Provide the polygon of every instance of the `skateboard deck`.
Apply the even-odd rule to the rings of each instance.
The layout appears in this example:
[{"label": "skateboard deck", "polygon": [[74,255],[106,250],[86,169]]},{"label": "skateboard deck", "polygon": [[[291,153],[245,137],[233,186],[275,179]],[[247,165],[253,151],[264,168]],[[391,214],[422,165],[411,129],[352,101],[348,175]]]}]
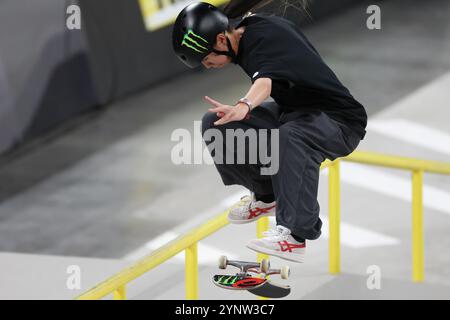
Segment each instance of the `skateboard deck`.
[{"label": "skateboard deck", "polygon": [[260,286],[264,284],[267,280],[264,278],[260,278],[248,276],[238,275],[215,275],[213,278],[213,282],[218,286],[222,288],[234,290],[244,290],[255,289]]},{"label": "skateboard deck", "polygon": [[249,289],[248,290],[249,292],[258,296],[269,298],[282,298],[290,294],[291,290],[290,286],[286,286],[278,284],[272,283],[269,281],[265,281],[262,285],[255,288]]}]

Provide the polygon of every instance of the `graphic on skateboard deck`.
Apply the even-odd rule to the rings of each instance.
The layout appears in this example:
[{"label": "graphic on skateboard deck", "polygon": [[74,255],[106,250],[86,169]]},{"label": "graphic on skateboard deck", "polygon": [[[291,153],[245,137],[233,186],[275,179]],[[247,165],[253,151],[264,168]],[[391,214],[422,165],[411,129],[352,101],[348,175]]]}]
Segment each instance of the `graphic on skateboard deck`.
[{"label": "graphic on skateboard deck", "polygon": [[245,275],[215,275],[213,279],[214,283],[220,287],[228,289],[241,290],[245,290],[252,289],[258,286],[263,284],[267,279],[261,278],[253,277]]},{"label": "graphic on skateboard deck", "polygon": [[273,283],[268,277],[271,275],[280,275],[282,279],[288,279],[290,272],[289,267],[285,266],[280,269],[271,269],[269,260],[263,259],[261,263],[242,261],[229,261],[225,256],[221,256],[219,260],[219,269],[226,269],[228,265],[238,268],[241,271],[233,275],[213,275],[213,282],[219,287],[232,290],[246,290],[251,293],[260,296],[270,298],[281,298],[287,296],[291,290],[290,286],[277,284]]}]

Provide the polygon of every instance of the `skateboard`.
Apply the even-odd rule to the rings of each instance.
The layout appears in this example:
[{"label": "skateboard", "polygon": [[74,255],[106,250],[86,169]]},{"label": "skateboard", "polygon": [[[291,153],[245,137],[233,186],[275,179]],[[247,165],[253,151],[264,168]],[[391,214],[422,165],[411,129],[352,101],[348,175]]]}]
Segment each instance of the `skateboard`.
[{"label": "skateboard", "polygon": [[246,290],[249,292],[258,296],[269,298],[281,298],[289,295],[291,290],[290,286],[273,283],[268,277],[271,275],[280,275],[282,279],[288,279],[290,274],[290,270],[288,266],[284,266],[279,269],[271,269],[269,260],[264,259],[259,263],[253,262],[228,260],[226,256],[221,256],[219,260],[219,269],[226,269],[229,265],[237,268],[241,271],[233,275],[214,275],[213,280],[214,284],[222,288],[232,290]]}]

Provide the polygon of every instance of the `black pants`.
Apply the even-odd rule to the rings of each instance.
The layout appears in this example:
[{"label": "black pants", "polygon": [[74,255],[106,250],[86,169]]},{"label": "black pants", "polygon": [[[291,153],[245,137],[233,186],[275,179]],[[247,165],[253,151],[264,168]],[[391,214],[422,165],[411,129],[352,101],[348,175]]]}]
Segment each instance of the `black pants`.
[{"label": "black pants", "polygon": [[[297,111],[282,114],[280,107],[274,102],[265,102],[252,110],[250,119],[232,122],[218,126],[213,125],[218,118],[215,113],[206,113],[202,120],[202,133],[211,128],[219,129],[225,135],[225,129],[241,129],[245,130],[254,129],[278,129],[279,139],[279,171],[272,175],[261,175],[261,164],[226,164],[224,159],[223,164],[215,160],[216,167],[225,185],[240,184],[259,195],[274,194],[277,203],[276,214],[277,225],[281,225],[290,229],[293,234],[299,237],[312,240],[316,239],[320,236],[322,223],[319,217],[320,206],[317,199],[320,165],[327,158],[331,160],[348,155],[355,150],[361,139],[356,133],[343,124],[332,119],[322,112],[318,111],[311,112]],[[213,142],[205,140],[207,145]]]}]

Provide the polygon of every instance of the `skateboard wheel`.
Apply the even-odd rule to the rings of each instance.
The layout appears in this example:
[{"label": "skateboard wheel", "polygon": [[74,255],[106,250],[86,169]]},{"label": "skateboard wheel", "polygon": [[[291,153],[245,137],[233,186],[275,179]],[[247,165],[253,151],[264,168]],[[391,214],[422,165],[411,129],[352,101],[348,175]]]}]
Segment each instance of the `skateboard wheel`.
[{"label": "skateboard wheel", "polygon": [[227,265],[228,265],[228,261],[226,256],[222,256],[219,258],[218,265],[220,269],[226,269]]},{"label": "skateboard wheel", "polygon": [[280,271],[280,275],[282,279],[288,279],[290,275],[290,270],[289,266],[283,266]]},{"label": "skateboard wheel", "polygon": [[270,269],[270,261],[266,259],[262,259],[260,264],[260,268],[262,273],[268,273]]}]

